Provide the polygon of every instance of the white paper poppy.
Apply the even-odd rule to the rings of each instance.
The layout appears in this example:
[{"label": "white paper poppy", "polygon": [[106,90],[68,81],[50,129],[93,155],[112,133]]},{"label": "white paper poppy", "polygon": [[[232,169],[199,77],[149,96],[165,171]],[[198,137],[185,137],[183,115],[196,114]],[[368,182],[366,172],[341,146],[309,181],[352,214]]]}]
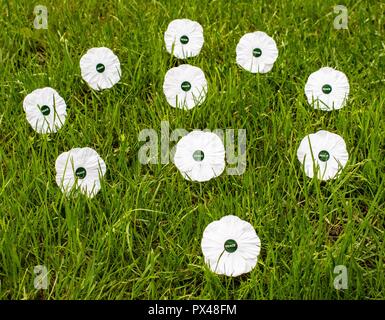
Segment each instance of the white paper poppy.
[{"label": "white paper poppy", "polygon": [[180,59],[183,59],[196,56],[200,53],[204,42],[203,29],[201,25],[197,22],[186,19],[176,19],[169,23],[168,27],[164,35],[164,39],[167,51],[171,54]]},{"label": "white paper poppy", "polygon": [[174,157],[174,163],[185,179],[194,181],[203,182],[218,176],[222,173],[225,167],[225,151],[223,143],[219,136],[213,133],[196,130],[191,132],[180,139],[176,146],[176,149]]},{"label": "white paper poppy", "polygon": [[212,271],[218,274],[236,277],[242,274],[250,272],[256,265],[260,250],[260,240],[255,230],[251,224],[233,215],[228,215],[217,221],[212,222],[205,228],[201,244],[203,254],[206,262]]},{"label": "white paper poppy", "polygon": [[171,106],[183,109],[190,109],[203,103],[206,97],[207,89],[207,82],[204,73],[200,68],[186,64],[185,64],[172,68],[168,70],[164,78],[163,89],[166,99]]},{"label": "white paper poppy", "polygon": [[67,194],[75,189],[79,189],[84,194],[91,198],[97,194],[101,187],[100,182],[100,178],[104,176],[106,172],[106,164],[94,149],[86,147],[84,148],[74,148],[67,152],[60,154],[56,161],[55,168],[56,166],[56,181],[63,193]]},{"label": "white paper poppy", "polygon": [[327,180],[336,178],[342,169],[346,164],[348,160],[348,154],[345,143],[342,137],[336,134],[323,130],[316,133],[307,135],[302,140],[297,151],[297,157],[304,167],[306,175],[311,178],[314,176],[316,169],[318,172],[317,177],[322,180]]},{"label": "white paper poppy", "polygon": [[95,90],[99,90],[106,89],[113,87],[119,81],[121,77],[121,71],[120,62],[117,56],[108,48],[100,47],[96,48],[89,49],[85,55],[83,55],[80,61],[81,74],[83,78],[88,84],[92,88]]},{"label": "white paper poppy", "polygon": [[314,106],[315,109],[320,109],[326,111],[331,111],[335,109],[341,109],[346,103],[349,93],[350,88],[347,76],[342,72],[329,67],[323,67],[309,76],[305,86],[305,93],[309,104]]},{"label": "white paper poppy", "polygon": [[63,98],[59,95],[57,91],[49,87],[44,87],[46,88],[36,89],[25,97],[23,103],[23,108],[26,113],[27,120],[35,131],[39,133],[54,133],[63,126],[67,115],[66,108],[66,104]]},{"label": "white paper poppy", "polygon": [[266,33],[259,31],[251,33],[248,33],[242,36],[236,48],[236,62],[244,69],[253,73],[265,73],[270,72],[278,56],[278,49],[275,41],[269,36]]}]

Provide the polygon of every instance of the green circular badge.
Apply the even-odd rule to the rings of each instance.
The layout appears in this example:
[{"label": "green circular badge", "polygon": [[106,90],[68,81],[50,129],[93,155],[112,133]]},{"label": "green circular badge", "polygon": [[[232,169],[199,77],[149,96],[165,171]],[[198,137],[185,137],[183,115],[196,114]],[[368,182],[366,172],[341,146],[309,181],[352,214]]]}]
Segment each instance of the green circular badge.
[{"label": "green circular badge", "polygon": [[323,85],[322,89],[323,93],[328,94],[330,94],[332,92],[332,88],[331,85],[327,84]]},{"label": "green circular badge", "polygon": [[180,42],[183,44],[187,44],[189,42],[189,38],[185,35],[184,35],[180,37]]},{"label": "green circular badge", "polygon": [[80,167],[76,169],[75,174],[79,179],[84,179],[86,177],[87,173],[86,169],[82,167]]},{"label": "green circular badge", "polygon": [[224,245],[224,248],[227,252],[232,253],[236,251],[238,247],[237,242],[235,240],[231,239],[228,240],[227,239]]},{"label": "green circular badge", "polygon": [[181,86],[182,90],[187,92],[188,91],[191,89],[191,85],[190,82],[186,81],[182,82]]},{"label": "green circular badge", "polygon": [[40,109],[40,110],[44,116],[48,116],[50,113],[50,107],[46,105],[43,105]]},{"label": "green circular badge", "polygon": [[319,160],[320,160],[324,162],[328,161],[330,157],[330,155],[328,151],[324,150],[323,150],[319,152],[318,156]]},{"label": "green circular badge", "polygon": [[261,56],[262,54],[262,50],[260,48],[257,48],[253,49],[253,56],[257,58]]},{"label": "green circular badge", "polygon": [[193,154],[193,157],[195,161],[202,161],[204,158],[204,152],[200,150],[196,150]]},{"label": "green circular badge", "polygon": [[100,63],[96,65],[96,68],[97,72],[102,73],[105,71],[105,65],[101,63]]}]

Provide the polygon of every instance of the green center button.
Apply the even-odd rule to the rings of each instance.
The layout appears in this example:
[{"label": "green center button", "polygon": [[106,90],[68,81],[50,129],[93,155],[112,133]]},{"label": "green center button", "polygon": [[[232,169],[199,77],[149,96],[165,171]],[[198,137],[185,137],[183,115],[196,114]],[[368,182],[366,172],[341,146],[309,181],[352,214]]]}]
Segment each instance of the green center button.
[{"label": "green center button", "polygon": [[82,167],[78,167],[80,168],[77,168],[75,172],[76,176],[80,179],[84,179],[86,177],[87,173],[86,169]]},{"label": "green center button", "polygon": [[183,44],[187,44],[189,42],[189,38],[185,35],[184,35],[180,37],[180,42]]},{"label": "green center button", "polygon": [[200,150],[196,150],[193,154],[193,157],[195,161],[202,161],[204,158],[204,152]]},{"label": "green center button", "polygon": [[46,105],[43,105],[40,109],[40,110],[44,116],[48,116],[50,113],[50,107]]},{"label": "green center button", "polygon": [[260,48],[257,48],[253,49],[253,56],[257,58],[261,56],[262,54],[262,50]]},{"label": "green center button", "polygon": [[328,161],[330,157],[330,155],[328,151],[324,150],[323,150],[319,152],[318,156],[319,160],[320,160],[324,162]]},{"label": "green center button", "polygon": [[226,241],[224,245],[224,248],[227,252],[232,253],[236,251],[238,247],[237,242],[235,241],[236,240],[230,239]]},{"label": "green center button", "polygon": [[97,72],[102,73],[105,71],[105,65],[101,63],[100,63],[96,65],[96,68]]},{"label": "green center button", "polygon": [[190,82],[186,81],[182,82],[181,86],[182,90],[187,92],[188,91],[191,89],[191,85]]},{"label": "green center button", "polygon": [[322,90],[324,94],[329,94],[332,92],[332,88],[331,85],[327,84],[325,84],[324,86],[323,84]]}]

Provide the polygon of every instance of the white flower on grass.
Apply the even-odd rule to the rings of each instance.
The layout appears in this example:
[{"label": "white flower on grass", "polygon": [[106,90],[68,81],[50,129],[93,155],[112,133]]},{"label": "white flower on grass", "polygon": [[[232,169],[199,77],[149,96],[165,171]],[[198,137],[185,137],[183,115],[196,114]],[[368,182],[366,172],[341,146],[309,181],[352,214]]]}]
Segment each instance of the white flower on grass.
[{"label": "white flower on grass", "polygon": [[201,244],[203,254],[206,262],[212,271],[218,274],[236,277],[242,274],[250,272],[256,265],[260,249],[260,240],[255,230],[251,224],[233,215],[228,215],[217,221],[212,222],[205,228]]},{"label": "white flower on grass", "polygon": [[174,163],[185,179],[194,181],[203,182],[218,176],[222,173],[225,167],[225,151],[223,143],[219,136],[213,133],[196,130],[191,132],[180,139],[176,146],[176,149],[174,157]]},{"label": "white flower on grass", "polygon": [[36,89],[25,97],[23,103],[23,108],[26,113],[27,121],[29,122],[33,129],[40,133],[54,133],[63,126],[67,115],[66,108],[66,104],[63,98],[59,95],[57,91],[49,87],[44,87],[46,88]]},{"label": "white flower on grass", "polygon": [[297,151],[297,157],[304,167],[305,172],[308,177],[312,178],[315,174],[314,169],[318,171],[317,177],[322,180],[327,180],[336,178],[342,169],[346,164],[349,158],[345,142],[341,136],[324,130],[321,130],[316,133],[307,135],[302,140]]},{"label": "white flower on grass", "polygon": [[309,76],[305,86],[305,92],[309,104],[313,105],[315,109],[320,109],[324,111],[330,111],[336,109],[341,109],[346,103],[349,93],[350,88],[347,76],[342,72],[329,67],[323,67]]},{"label": "white flower on grass", "polygon": [[74,148],[67,152],[60,154],[56,161],[55,168],[56,166],[56,181],[63,193],[68,194],[74,189],[80,189],[81,192],[91,198],[97,194],[101,187],[100,182],[100,178],[104,176],[106,172],[106,167],[105,163],[95,150],[86,146],[85,148]]},{"label": "white flower on grass", "polygon": [[180,59],[183,59],[196,56],[200,53],[204,42],[203,32],[203,28],[198,22],[192,21],[188,19],[178,19],[171,21],[164,35],[164,39],[167,51],[171,54]]},{"label": "white flower on grass", "polygon": [[236,63],[246,70],[255,73],[265,73],[270,72],[278,56],[278,49],[275,41],[269,36],[266,33],[259,31],[251,33],[248,33],[242,36],[236,48]]},{"label": "white flower on grass", "polygon": [[80,61],[81,74],[83,78],[88,84],[92,88],[95,90],[99,90],[106,89],[113,87],[119,81],[121,77],[121,71],[120,62],[117,56],[108,48],[100,47],[96,48],[89,49],[85,55],[83,55]]},{"label": "white flower on grass", "polygon": [[177,67],[172,68],[168,70],[164,78],[163,89],[165,95],[168,102],[171,106],[183,109],[190,109],[203,103],[206,97],[207,89],[207,82],[204,73],[200,68],[186,64],[184,64]]}]

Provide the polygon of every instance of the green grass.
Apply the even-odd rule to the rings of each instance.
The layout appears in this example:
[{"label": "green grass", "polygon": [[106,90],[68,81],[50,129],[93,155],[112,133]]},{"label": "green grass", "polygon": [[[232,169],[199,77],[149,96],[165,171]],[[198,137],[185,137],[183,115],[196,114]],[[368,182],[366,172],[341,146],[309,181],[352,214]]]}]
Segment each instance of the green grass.
[{"label": "green grass", "polygon": [[[4,0],[1,5],[0,72],[0,299],[210,299],[379,299],[385,297],[385,234],[385,40],[385,4],[378,1],[233,1],[103,1],[47,0],[38,2]],[[247,169],[242,176],[223,175],[206,183],[192,183],[184,180],[174,165],[140,165],[137,155],[140,145],[138,134],[144,128],[160,129],[161,120],[169,121],[172,129],[247,129]],[[190,111],[176,110],[167,104],[162,88],[164,75],[169,68],[182,63],[169,55],[164,48],[163,34],[171,20],[183,17],[198,21],[204,28],[205,42],[201,54],[187,62],[203,69],[209,84],[209,90],[205,104]],[[261,240],[262,248],[257,267],[249,274],[233,279],[215,275],[205,266],[200,247],[203,230],[210,222],[228,214],[234,214],[250,222],[255,228]],[[90,200],[83,196],[68,198],[63,196],[55,181],[55,160],[59,154],[73,147],[93,147],[107,163],[107,171],[100,194]],[[350,156],[348,164],[339,179],[325,183],[307,178],[296,157],[297,148],[303,136],[324,129],[340,134],[345,139]],[[307,104],[303,89],[308,75],[323,66],[331,66],[346,73],[352,87],[347,107],[335,112],[316,111]],[[68,104],[68,115],[65,125],[57,134],[41,135],[34,132],[26,120],[22,105],[23,98],[32,90],[48,85],[56,89]],[[118,55],[122,68],[122,79],[113,89],[93,93],[80,77],[79,59],[88,49],[96,46],[108,46]],[[257,30],[265,31],[277,41],[279,56],[271,73],[255,76],[239,68],[235,62],[235,46],[242,35]],[[40,3],[49,7],[48,30],[33,30],[33,6]],[[344,3],[349,9],[349,30],[335,30],[333,7]],[[49,290],[36,290],[33,285],[35,265],[45,265],[49,270]],[[335,265],[344,265],[348,268],[349,288],[338,292],[333,286]]]}]

